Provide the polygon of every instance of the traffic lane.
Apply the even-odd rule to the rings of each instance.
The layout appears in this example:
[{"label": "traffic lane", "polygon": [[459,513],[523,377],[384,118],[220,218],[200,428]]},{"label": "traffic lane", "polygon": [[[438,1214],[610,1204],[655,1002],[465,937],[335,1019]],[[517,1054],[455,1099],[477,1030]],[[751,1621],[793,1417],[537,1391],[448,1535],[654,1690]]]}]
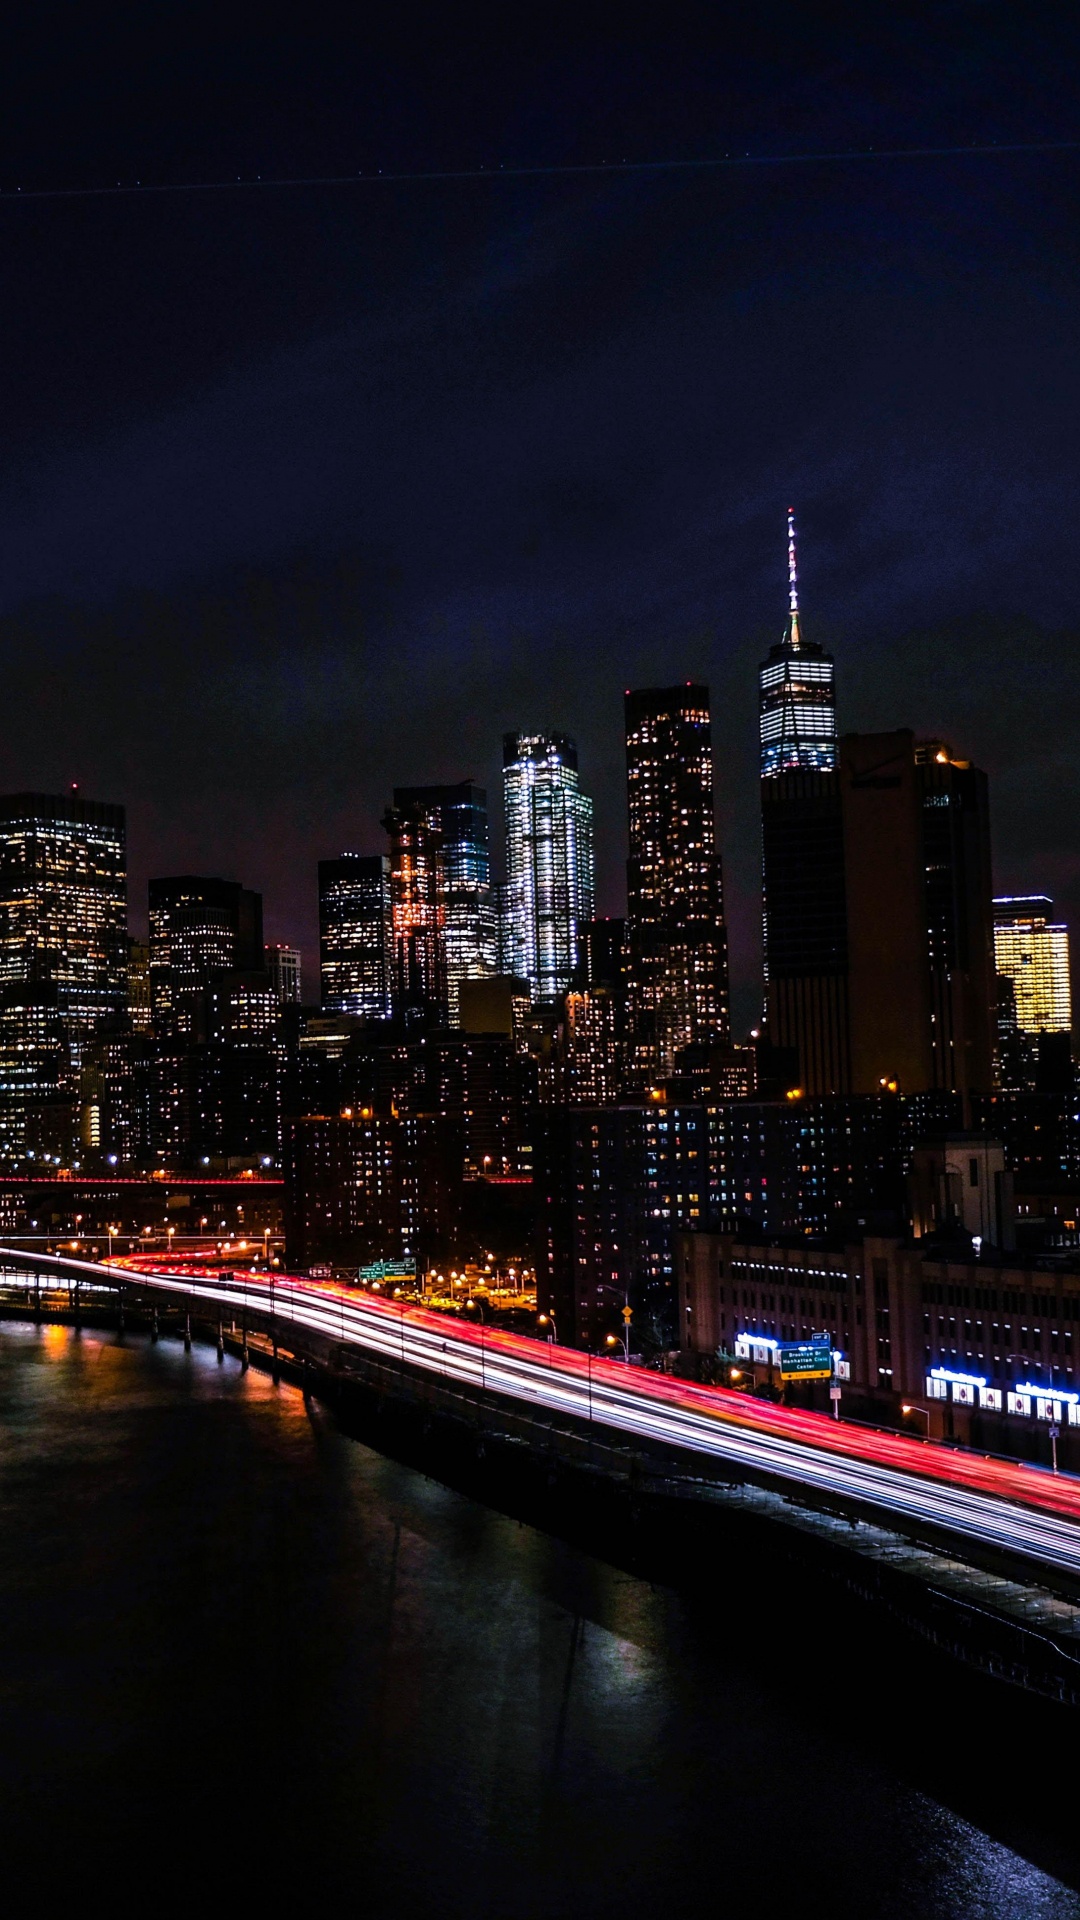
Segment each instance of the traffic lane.
[{"label": "traffic lane", "polygon": [[[459,1377],[475,1379],[481,1370],[480,1354],[513,1356],[528,1373],[608,1386],[613,1393],[631,1395],[631,1405],[655,1400],[716,1422],[798,1442],[815,1451],[874,1464],[917,1479],[971,1490],[1080,1521],[1080,1484],[1068,1476],[1053,1477],[1037,1469],[971,1455],[952,1454],[907,1437],[854,1428],[823,1415],[779,1407],[729,1390],[704,1388],[642,1371],[628,1374],[620,1364],[492,1329],[471,1326],[407,1304],[388,1301],[348,1288],[286,1276],[271,1281],[262,1275],[238,1273],[222,1283],[200,1273],[185,1272],[177,1265],[154,1268],[164,1281],[171,1276],[234,1306],[277,1303],[283,1313],[286,1300],[308,1303],[316,1318],[309,1320],[307,1308],[298,1316],[324,1333],[349,1333],[385,1352],[393,1352],[405,1326],[436,1336],[442,1352],[474,1353],[473,1364],[463,1363]],[[575,1410],[573,1393],[558,1399],[563,1410]],[[149,1278],[148,1264],[138,1268]]]}]

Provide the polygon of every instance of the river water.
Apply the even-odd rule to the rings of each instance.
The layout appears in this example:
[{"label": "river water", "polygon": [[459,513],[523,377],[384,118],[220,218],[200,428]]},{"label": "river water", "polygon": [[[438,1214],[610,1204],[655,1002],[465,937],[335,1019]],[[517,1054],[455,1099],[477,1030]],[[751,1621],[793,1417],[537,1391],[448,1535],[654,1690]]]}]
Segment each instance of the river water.
[{"label": "river water", "polygon": [[631,1920],[681,1910],[702,1916],[825,1910],[832,1916],[1038,1916],[1038,1920],[1080,1917],[1072,1732],[1004,1702],[972,1705],[964,1681],[898,1659],[867,1630],[830,1645],[795,1592],[785,1646],[756,1619],[753,1570],[734,1564],[715,1597],[679,1598],[482,1507],[340,1434],[319,1404],[205,1349],[11,1322],[0,1327],[0,1855],[9,1912],[56,1897],[154,1909],[180,1903],[339,1907],[354,1915],[470,1916],[472,1920]]}]

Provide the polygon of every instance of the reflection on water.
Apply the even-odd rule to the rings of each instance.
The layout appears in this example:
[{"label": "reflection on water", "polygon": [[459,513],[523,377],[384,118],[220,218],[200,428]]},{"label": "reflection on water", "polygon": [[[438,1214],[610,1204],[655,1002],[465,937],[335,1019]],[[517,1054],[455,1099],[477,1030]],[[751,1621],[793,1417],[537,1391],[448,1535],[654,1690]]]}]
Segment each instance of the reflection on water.
[{"label": "reflection on water", "polygon": [[[832,1916],[1076,1916],[1077,1896],[971,1820],[965,1731],[940,1700],[911,1703],[868,1645],[823,1668],[819,1637],[793,1590],[786,1647],[760,1629],[749,1572],[736,1563],[719,1571],[716,1592],[687,1603],[473,1503],[341,1436],[319,1406],[206,1350],[11,1325],[0,1329],[0,1703],[0,1819],[7,1884],[85,1898],[89,1879],[116,1902],[163,1897],[348,1903],[349,1911],[544,1920],[560,1915],[631,1920],[676,1908],[725,1916],[748,1903],[764,1915],[821,1901]],[[1029,1806],[1008,1837],[1031,1828],[1031,1854],[1071,1877],[1072,1834],[1043,1831]],[[1040,1760],[1003,1745],[998,1817]],[[820,1711],[792,1705],[788,1674],[820,1678]],[[933,1783],[909,1764],[923,1750],[934,1758]]]}]

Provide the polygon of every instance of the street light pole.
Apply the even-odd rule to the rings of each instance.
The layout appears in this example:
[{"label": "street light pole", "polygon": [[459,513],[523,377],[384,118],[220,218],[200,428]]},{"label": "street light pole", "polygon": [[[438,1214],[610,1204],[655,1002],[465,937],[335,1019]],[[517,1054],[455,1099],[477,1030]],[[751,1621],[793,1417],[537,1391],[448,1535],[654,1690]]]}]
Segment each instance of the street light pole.
[{"label": "street light pole", "polygon": [[925,1442],[929,1442],[930,1437],[929,1430],[929,1410],[905,1402],[900,1409],[903,1415],[915,1414],[925,1419],[926,1423]]}]

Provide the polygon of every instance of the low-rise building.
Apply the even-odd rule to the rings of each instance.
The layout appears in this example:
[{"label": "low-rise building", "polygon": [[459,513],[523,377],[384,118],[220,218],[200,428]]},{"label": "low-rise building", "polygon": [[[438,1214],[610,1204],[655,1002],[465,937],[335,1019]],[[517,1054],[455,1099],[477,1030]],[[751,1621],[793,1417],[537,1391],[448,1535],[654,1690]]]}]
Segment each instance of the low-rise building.
[{"label": "low-rise building", "polygon": [[[991,1251],[977,1259],[968,1244],[867,1237],[849,1244],[772,1239],[757,1243],[721,1233],[682,1232],[676,1236],[680,1348],[697,1356],[733,1355],[748,1336],[763,1348],[826,1334],[843,1362],[844,1400],[863,1417],[1026,1457],[1049,1456],[1049,1429],[1057,1425],[1067,1456],[1080,1465],[1080,1262],[1024,1264],[1019,1256]],[[827,1405],[827,1388],[799,1389]]]}]

